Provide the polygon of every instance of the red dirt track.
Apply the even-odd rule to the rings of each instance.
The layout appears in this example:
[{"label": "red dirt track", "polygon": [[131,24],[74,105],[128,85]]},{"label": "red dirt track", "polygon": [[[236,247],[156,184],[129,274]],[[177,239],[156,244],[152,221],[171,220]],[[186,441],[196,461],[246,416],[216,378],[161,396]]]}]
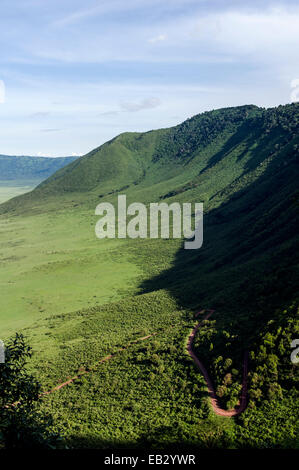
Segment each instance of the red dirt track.
[{"label": "red dirt track", "polygon": [[219,405],[213,384],[211,379],[208,373],[206,368],[196,355],[193,350],[193,342],[196,334],[198,330],[204,321],[208,319],[215,311],[211,309],[205,309],[198,312],[195,317],[197,317],[207,311],[209,312],[193,329],[191,333],[188,338],[187,351],[195,363],[202,373],[206,382],[211,405],[213,410],[217,415],[227,417],[231,417],[236,416],[240,414],[246,409],[247,403],[247,386],[248,364],[248,353],[246,352],[244,356],[243,371],[243,379],[241,395],[239,403],[237,407],[233,409],[229,410],[222,409]]},{"label": "red dirt track", "polygon": [[[206,321],[215,311],[211,309],[198,311],[196,317],[208,310],[208,312],[204,317],[193,329],[188,339],[187,348],[188,353],[202,373],[206,382],[208,390],[208,393],[213,411],[218,415],[228,417],[237,416],[245,410],[247,405],[247,386],[248,364],[248,353],[246,352],[244,357],[243,372],[243,381],[240,401],[237,407],[231,410],[225,410],[220,407],[218,402],[212,381],[205,367],[195,354],[192,347],[196,333],[205,319]],[[51,390],[43,392],[41,396],[50,394],[72,383],[84,375],[93,371],[98,365],[110,360],[117,354],[125,350],[132,345],[150,338],[158,334],[157,331],[151,334],[140,338],[132,342],[128,345],[119,349],[114,353],[103,358],[89,370],[84,370],[68,380],[56,386]]]},{"label": "red dirt track", "polygon": [[[132,345],[137,343],[148,339],[158,334],[159,333],[155,332],[151,334],[137,339],[133,341],[123,348],[119,348],[116,352],[104,357],[100,360],[88,370],[84,370],[80,372],[75,376],[71,377],[71,378],[64,382],[59,384],[50,390],[42,392],[39,396],[40,398],[46,395],[52,394],[53,392],[57,391],[79,379],[82,376],[91,372],[93,372],[98,365],[110,360],[119,353],[126,350]],[[6,409],[10,406],[16,406],[21,402],[19,401],[10,405],[6,405]]]},{"label": "red dirt track", "polygon": [[95,367],[111,359],[117,354],[120,352],[124,351],[129,347],[134,344],[138,343],[138,342],[146,340],[158,334],[155,332],[151,334],[137,339],[137,340],[133,341],[128,345],[124,347],[119,349],[114,353],[107,356],[106,356],[100,360],[89,370],[85,370],[79,373],[65,382],[59,384],[52,389],[48,391],[42,392],[40,396],[42,396],[50,394],[72,383],[79,378],[84,375],[94,371]]}]

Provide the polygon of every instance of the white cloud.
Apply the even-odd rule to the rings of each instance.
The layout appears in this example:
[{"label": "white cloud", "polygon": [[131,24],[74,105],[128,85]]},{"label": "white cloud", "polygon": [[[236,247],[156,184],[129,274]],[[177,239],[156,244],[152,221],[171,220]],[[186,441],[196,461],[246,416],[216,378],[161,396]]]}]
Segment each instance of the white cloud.
[{"label": "white cloud", "polygon": [[98,6],[95,7],[83,10],[79,10],[75,12],[56,20],[52,24],[52,26],[59,27],[68,26],[66,25],[74,24],[81,21],[82,20],[91,17],[100,13],[102,9]]},{"label": "white cloud", "polygon": [[5,89],[5,84],[3,80],[0,80],[0,103],[5,103],[5,94],[6,96]]},{"label": "white cloud", "polygon": [[[24,92],[24,87],[12,88],[10,92],[10,99],[5,110],[5,116],[0,114],[0,130],[1,152],[5,154],[19,154],[36,155],[43,147],[43,155],[54,156],[65,156],[74,153],[84,154],[122,132],[147,131],[151,129],[174,125],[192,115],[218,105],[219,99],[223,98],[219,105],[233,104],[228,98],[234,93],[214,86],[163,84],[139,84],[119,82],[98,83],[82,82],[75,84],[69,81],[44,82],[37,76]],[[41,121],[28,119],[28,114],[38,112],[42,109],[48,109],[50,114],[46,122],[49,129],[62,129],[62,132],[41,132]],[[108,119],[104,113],[115,111]],[[169,116],[178,116],[176,120]],[[59,105],[51,104],[58,101]]]},{"label": "white cloud", "polygon": [[153,37],[149,39],[148,40],[149,43],[155,43],[165,41],[167,39],[167,35],[165,34],[160,34],[160,35]]},{"label": "white cloud", "polygon": [[[88,28],[85,24],[81,28],[73,28],[72,34],[62,28],[59,35],[51,28],[46,28],[44,33],[26,46],[27,52],[36,60],[58,61],[66,63],[102,63],[106,61],[130,61],[172,63],[192,62],[199,63],[247,62],[262,64],[273,64],[281,69],[292,64],[298,63],[299,37],[298,33],[299,15],[299,7],[261,8],[253,4],[251,8],[214,9],[195,9],[184,14],[164,16],[155,22],[139,20],[134,22],[121,21],[117,18],[99,18],[97,25],[91,20]],[[94,8],[78,11],[58,21],[59,24],[70,24],[88,16],[93,20]],[[106,1],[96,7],[98,12],[111,10],[112,6],[119,13],[117,7],[126,9],[119,4],[127,4],[122,1],[115,1],[111,7]],[[129,7],[135,9],[138,2],[131,1]],[[163,44],[163,47],[152,47],[159,44]],[[34,37],[39,32],[33,32]]]},{"label": "white cloud", "polygon": [[150,97],[152,98],[144,99],[138,103],[134,102],[122,102],[120,106],[123,110],[131,112],[135,112],[146,109],[150,109],[155,108],[161,104],[161,103],[160,99],[154,97]]},{"label": "white cloud", "polygon": [[131,0],[124,2],[124,0],[100,0],[102,1],[90,7],[85,9],[81,9],[77,10],[72,13],[62,17],[56,20],[52,23],[52,26],[57,27],[62,27],[78,23],[84,20],[89,18],[96,17],[106,14],[110,14],[117,13],[124,11],[132,11],[140,9],[150,5],[152,7],[155,5],[159,5],[164,0],[151,0],[140,2],[140,0]]},{"label": "white cloud", "polygon": [[293,102],[298,102],[299,100],[299,78],[295,79],[294,78],[291,82],[291,89],[292,89],[290,97],[290,101]]},{"label": "white cloud", "polygon": [[47,117],[48,115],[49,117],[50,112],[46,111],[40,111],[33,113],[28,116],[31,118],[38,119]]},{"label": "white cloud", "polygon": [[113,110],[109,110],[104,112],[99,113],[99,116],[103,116],[112,117],[117,115],[118,113],[118,111]]},{"label": "white cloud", "polygon": [[298,33],[299,19],[299,9],[289,11],[283,8],[274,8],[265,12],[251,11],[253,12],[231,11],[224,12],[217,14],[209,14],[195,21],[193,28],[190,28],[190,36],[194,41],[207,44],[208,50],[220,53],[226,52],[234,55],[239,58],[245,55],[252,55],[256,61],[261,59],[267,63],[285,60],[289,60],[291,56],[298,59],[299,37]]}]

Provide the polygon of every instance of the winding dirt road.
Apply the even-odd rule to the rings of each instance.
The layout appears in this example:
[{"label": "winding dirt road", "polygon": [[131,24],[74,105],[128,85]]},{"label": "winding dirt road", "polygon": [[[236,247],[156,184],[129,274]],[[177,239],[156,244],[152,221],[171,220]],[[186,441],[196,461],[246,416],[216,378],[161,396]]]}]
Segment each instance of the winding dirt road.
[{"label": "winding dirt road", "polygon": [[[228,417],[237,416],[245,410],[247,405],[247,386],[248,364],[248,353],[246,352],[244,357],[243,374],[243,381],[241,394],[239,402],[236,408],[229,410],[225,410],[220,407],[218,402],[212,381],[205,367],[193,351],[193,343],[195,336],[203,321],[208,319],[215,311],[211,309],[203,309],[196,314],[195,317],[208,312],[202,319],[193,329],[188,338],[187,347],[187,351],[197,366],[201,370],[207,385],[208,393],[213,411],[218,415]],[[131,346],[139,342],[144,341],[158,334],[160,332],[156,332],[137,339],[131,342],[127,345],[119,349],[113,353],[104,357],[87,370],[83,370],[76,375],[70,378],[66,381],[57,385],[49,391],[45,391],[40,394],[40,397],[51,394],[69,385],[84,375],[93,372],[97,366],[112,359],[119,353],[126,350]],[[20,402],[16,402],[11,405],[6,405],[6,407],[13,406],[17,406]]]},{"label": "winding dirt road", "polygon": [[236,416],[240,414],[246,409],[247,403],[247,386],[248,364],[248,354],[246,351],[244,356],[243,371],[243,378],[242,389],[240,398],[239,403],[236,408],[229,410],[222,409],[219,405],[213,384],[211,379],[208,373],[206,368],[196,355],[193,350],[193,344],[195,336],[198,330],[204,321],[208,319],[215,311],[211,309],[205,309],[198,312],[196,315],[197,318],[200,314],[204,314],[207,310],[209,312],[204,317],[193,329],[191,333],[188,338],[187,351],[195,363],[202,373],[206,382],[211,405],[213,410],[217,415],[227,417],[231,417]]},{"label": "winding dirt road", "polygon": [[[206,382],[212,408],[215,414],[222,416],[229,417],[237,416],[245,410],[247,405],[247,386],[248,364],[248,353],[246,352],[244,356],[243,373],[243,381],[241,394],[239,403],[236,408],[229,410],[225,410],[220,407],[218,402],[212,381],[205,367],[195,354],[192,347],[195,336],[203,321],[208,319],[213,314],[215,310],[209,309],[205,309],[199,311],[195,316],[197,317],[203,314],[207,311],[208,312],[194,328],[188,338],[187,351],[197,366],[201,371]],[[139,342],[144,341],[158,334],[158,332],[153,332],[155,333],[136,339],[138,340],[133,341],[123,348],[119,348],[115,353],[106,356],[100,360],[93,366],[89,370],[85,370],[72,377],[66,381],[57,385],[49,391],[42,392],[41,396],[48,395],[63,388],[77,380],[82,376],[91,372],[99,365],[112,359],[119,353],[126,350],[131,346]]]}]

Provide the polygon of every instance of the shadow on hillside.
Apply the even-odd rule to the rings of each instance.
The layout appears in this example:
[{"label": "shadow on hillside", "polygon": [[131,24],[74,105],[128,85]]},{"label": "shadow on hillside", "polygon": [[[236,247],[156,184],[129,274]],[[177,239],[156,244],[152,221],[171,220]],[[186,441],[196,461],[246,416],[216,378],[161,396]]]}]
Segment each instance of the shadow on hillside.
[{"label": "shadow on hillside", "polygon": [[[267,142],[268,138],[264,139],[261,139],[261,129],[256,127],[255,125],[250,126],[250,123],[246,120],[238,129],[227,141],[220,150],[213,155],[206,166],[199,172],[200,176],[213,167],[229,154],[231,154],[240,144],[244,149],[238,157],[238,160],[243,159],[250,149],[251,153],[250,163],[245,165],[245,171],[256,167],[263,159],[263,155],[267,146]],[[259,142],[258,146],[255,146],[257,142]]]},{"label": "shadow on hillside", "polygon": [[288,157],[287,164],[280,158],[272,160],[263,174],[252,184],[232,194],[229,200],[204,216],[204,239],[202,248],[198,250],[186,250],[182,247],[177,253],[173,267],[157,276],[142,283],[140,287],[143,293],[161,289],[167,289],[183,308],[196,308],[200,306],[231,312],[240,328],[244,329],[245,337],[256,325],[256,318],[265,322],[272,309],[290,301],[296,290],[296,262],[298,250],[297,230],[298,210],[294,201],[297,186],[295,160],[294,156]]}]

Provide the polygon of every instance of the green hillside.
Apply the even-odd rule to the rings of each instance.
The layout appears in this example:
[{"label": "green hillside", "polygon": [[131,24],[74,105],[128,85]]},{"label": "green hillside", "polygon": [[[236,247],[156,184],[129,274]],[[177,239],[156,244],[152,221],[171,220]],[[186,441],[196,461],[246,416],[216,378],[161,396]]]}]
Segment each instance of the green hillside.
[{"label": "green hillside", "polygon": [[[31,365],[46,390],[76,374],[78,370],[89,370],[103,357],[126,345],[130,347],[69,386],[44,398],[40,406],[54,415],[55,429],[62,433],[70,446],[83,447],[132,446],[181,444],[205,447],[296,447],[298,442],[298,366],[290,362],[290,342],[299,336],[298,307],[298,189],[299,103],[270,109],[259,108],[253,105],[222,109],[200,114],[173,128],[143,133],[124,133],[58,171],[31,192],[0,205],[0,268],[1,302],[0,326],[4,339],[16,330],[25,332],[35,352]],[[200,250],[184,250],[182,240],[138,239],[97,240],[94,233],[96,204],[105,200],[116,204],[118,194],[126,194],[129,202],[204,202],[204,243]],[[217,309],[196,339],[195,348],[210,372],[222,406],[228,409],[236,405],[241,390],[243,354],[249,350],[249,406],[240,417],[231,419],[215,416],[208,403],[205,381],[185,353],[186,338],[194,323],[194,314],[200,307]],[[142,343],[132,342],[153,332],[157,334]]]}]

